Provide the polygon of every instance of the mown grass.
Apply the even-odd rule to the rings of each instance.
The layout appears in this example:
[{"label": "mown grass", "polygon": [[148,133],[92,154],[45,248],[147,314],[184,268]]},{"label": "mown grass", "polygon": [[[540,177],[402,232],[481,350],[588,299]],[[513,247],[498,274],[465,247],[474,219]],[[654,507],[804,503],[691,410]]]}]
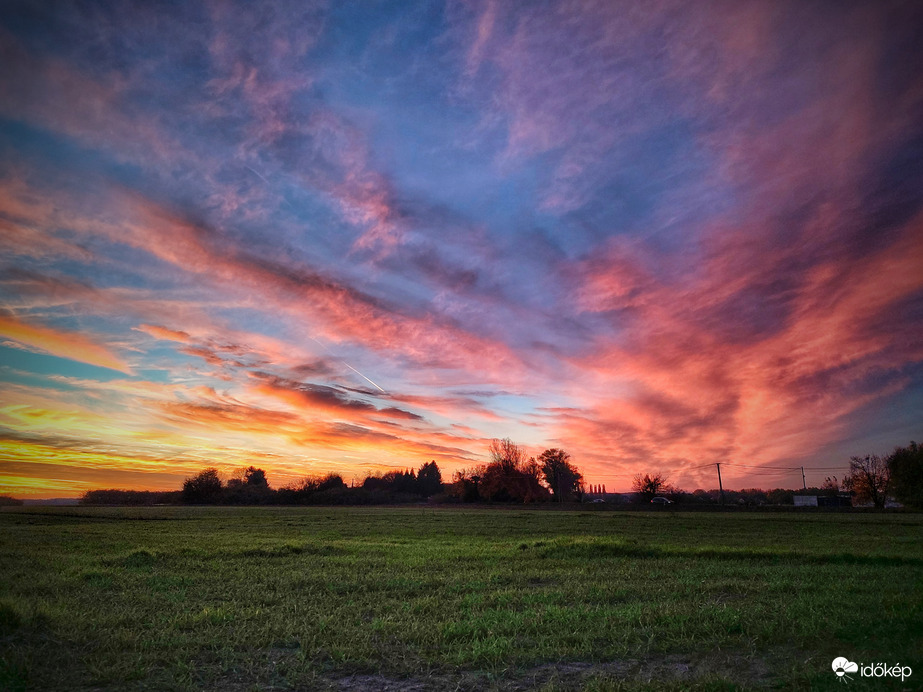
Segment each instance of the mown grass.
[{"label": "mown grass", "polygon": [[567,512],[409,508],[238,508],[14,509],[0,511],[0,689],[257,689],[261,688],[418,689],[540,688],[545,689],[733,689],[737,687],[823,688],[837,685],[829,663],[835,657],[915,665],[923,681],[923,516],[911,514],[724,514],[653,512]]}]

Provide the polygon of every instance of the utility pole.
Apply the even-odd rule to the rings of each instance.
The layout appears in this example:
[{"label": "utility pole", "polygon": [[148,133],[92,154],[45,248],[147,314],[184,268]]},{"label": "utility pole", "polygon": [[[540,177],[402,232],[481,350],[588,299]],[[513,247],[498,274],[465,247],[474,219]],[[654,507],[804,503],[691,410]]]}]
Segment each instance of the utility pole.
[{"label": "utility pole", "polygon": [[720,496],[720,500],[722,505],[724,504],[724,499],[723,488],[720,471],[720,462],[716,463],[719,483]]},{"label": "utility pole", "polygon": [[806,490],[806,482],[805,477],[804,468],[802,465],[801,469],[803,480],[803,489]]}]

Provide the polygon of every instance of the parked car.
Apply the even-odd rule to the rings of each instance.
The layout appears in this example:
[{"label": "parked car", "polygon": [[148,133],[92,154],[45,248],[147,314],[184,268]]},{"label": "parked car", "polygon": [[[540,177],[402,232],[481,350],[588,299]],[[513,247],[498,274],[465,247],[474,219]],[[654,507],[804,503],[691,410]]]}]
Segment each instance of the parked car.
[{"label": "parked car", "polygon": [[672,504],[671,500],[665,497],[655,497],[651,500],[651,504],[664,505]]}]

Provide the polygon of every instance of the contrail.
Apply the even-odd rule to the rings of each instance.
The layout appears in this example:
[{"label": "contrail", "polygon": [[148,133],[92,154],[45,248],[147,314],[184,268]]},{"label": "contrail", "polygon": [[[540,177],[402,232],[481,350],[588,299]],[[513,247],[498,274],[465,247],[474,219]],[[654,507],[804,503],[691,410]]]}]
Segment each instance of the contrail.
[{"label": "contrail", "polygon": [[[383,393],[387,391],[341,358],[330,352],[324,344],[314,337],[309,337],[321,346],[327,354],[336,358],[354,372],[364,379]],[[257,171],[245,163],[245,167],[262,180],[268,187],[272,187],[268,180]],[[284,196],[282,196],[283,201],[294,210],[292,206]]]},{"label": "contrail", "polygon": [[[268,180],[257,171],[248,165],[245,164],[245,167],[262,180],[266,185],[272,191],[272,186]],[[280,194],[283,203],[290,207],[294,211],[296,211],[294,207],[289,203],[285,196]]]},{"label": "contrail", "polygon": [[371,384],[384,394],[387,391],[341,358],[332,353],[321,341],[311,335],[310,338],[321,346],[325,353],[332,356],[341,362],[354,372]]},{"label": "contrail", "polygon": [[378,389],[383,393],[385,393],[385,390],[369,378],[353,367],[344,361],[341,362],[345,365],[363,378]]},{"label": "contrail", "polygon": [[270,185],[269,181],[253,168],[247,165],[244,166],[253,173],[263,181],[268,186]]}]

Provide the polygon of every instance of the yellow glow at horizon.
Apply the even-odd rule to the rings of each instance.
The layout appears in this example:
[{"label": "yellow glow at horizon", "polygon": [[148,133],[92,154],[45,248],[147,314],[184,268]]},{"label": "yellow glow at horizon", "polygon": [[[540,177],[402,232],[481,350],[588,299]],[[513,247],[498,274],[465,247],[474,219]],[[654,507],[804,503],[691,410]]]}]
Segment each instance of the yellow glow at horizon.
[{"label": "yellow glow at horizon", "polygon": [[60,496],[61,493],[81,493],[92,488],[92,484],[86,481],[61,479],[41,478],[0,474],[0,495],[11,495],[20,499],[27,498],[43,499],[49,497]]}]

